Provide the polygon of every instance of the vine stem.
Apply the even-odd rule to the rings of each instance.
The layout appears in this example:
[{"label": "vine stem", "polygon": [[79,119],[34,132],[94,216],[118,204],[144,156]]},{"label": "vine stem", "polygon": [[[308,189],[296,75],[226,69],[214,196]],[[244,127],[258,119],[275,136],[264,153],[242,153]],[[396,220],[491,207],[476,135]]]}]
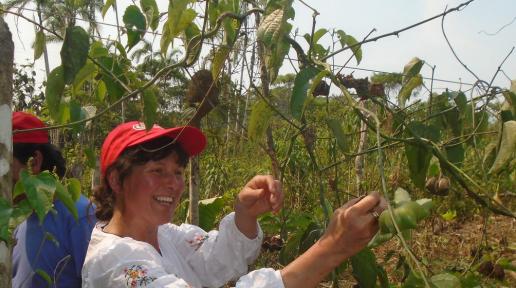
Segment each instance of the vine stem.
[{"label": "vine stem", "polygon": [[381,142],[380,125],[381,123],[378,118],[376,114],[361,106],[363,112],[367,113],[374,119],[376,126],[376,132],[378,156],[378,162],[380,175],[382,186],[382,193],[386,200],[388,207],[389,215],[396,230],[398,238],[399,238],[402,245],[407,253],[412,259],[416,265],[423,280],[427,288],[431,287],[427,279],[420,262],[414,254],[406,242],[396,221],[394,215],[393,210],[391,206],[388,198],[387,187],[385,177],[383,157]]},{"label": "vine stem", "polygon": [[385,177],[383,157],[382,148],[381,142],[382,136],[380,132],[380,127],[381,123],[376,114],[366,108],[356,104],[356,101],[352,98],[350,93],[347,90],[338,80],[335,75],[331,74],[330,76],[337,86],[343,93],[347,100],[349,105],[367,115],[373,119],[375,123],[376,129],[376,134],[378,157],[378,163],[382,186],[382,194],[387,202],[387,206],[388,212],[397,233],[397,235],[404,249],[416,265],[421,277],[423,280],[427,288],[431,287],[427,279],[420,262],[413,253],[409,247],[402,234],[400,228],[399,228],[395,219],[392,206],[390,204]]},{"label": "vine stem", "polygon": [[475,0],[470,0],[457,6],[442,13],[429,18],[401,29],[395,31],[380,35],[376,37],[356,43],[356,44],[344,47],[334,52],[329,54],[320,60],[323,61],[332,57],[344,51],[361,45],[366,43],[373,42],[385,37],[392,36],[399,36],[399,34],[405,31],[421,25],[448,14],[452,12],[459,11]]},{"label": "vine stem", "polygon": [[[190,51],[193,45],[196,45],[191,39],[187,46],[187,53],[185,55],[179,62],[169,65],[161,69],[148,81],[139,88],[131,91],[121,80],[104,67],[94,60],[94,63],[102,69],[105,69],[107,73],[109,73],[112,78],[119,82],[122,82],[124,88],[128,93],[102,110],[91,117],[65,124],[54,125],[40,128],[35,128],[19,130],[13,130],[13,135],[18,133],[45,130],[51,130],[69,127],[91,121],[98,118],[126,100],[135,96],[154,84],[157,80],[166,75],[175,68],[183,67],[187,67],[186,61],[190,55],[188,51]],[[203,37],[210,37],[216,33],[221,26],[222,22],[225,18],[232,18],[240,20],[254,13],[263,13],[263,10],[258,8],[253,8],[240,15],[228,12],[224,13],[218,17],[214,28],[206,33]],[[62,36],[51,30],[42,26],[21,14],[6,10],[0,8],[0,12],[10,13],[11,14],[16,15],[38,26],[42,29],[55,35],[63,40]]]}]

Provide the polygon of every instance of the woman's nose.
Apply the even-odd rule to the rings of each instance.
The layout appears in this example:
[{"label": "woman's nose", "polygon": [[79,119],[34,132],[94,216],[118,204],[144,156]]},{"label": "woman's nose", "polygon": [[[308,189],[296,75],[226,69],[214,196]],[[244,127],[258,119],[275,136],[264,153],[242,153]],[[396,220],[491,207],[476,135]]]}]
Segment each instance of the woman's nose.
[{"label": "woman's nose", "polygon": [[182,175],[178,175],[175,173],[166,173],[168,174],[164,175],[163,179],[165,182],[167,186],[171,186],[175,187],[183,184],[182,182],[184,181]]}]

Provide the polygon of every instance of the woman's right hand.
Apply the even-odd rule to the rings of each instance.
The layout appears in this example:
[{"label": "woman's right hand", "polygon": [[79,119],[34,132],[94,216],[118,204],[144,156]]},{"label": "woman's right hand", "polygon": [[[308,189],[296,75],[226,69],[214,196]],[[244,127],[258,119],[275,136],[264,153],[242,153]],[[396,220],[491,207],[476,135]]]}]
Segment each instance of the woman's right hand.
[{"label": "woman's right hand", "polygon": [[305,252],[281,270],[281,277],[286,288],[297,287],[315,287],[336,267],[345,260],[362,250],[372,238],[378,230],[378,220],[373,214],[379,215],[386,207],[386,202],[376,191],[365,197],[354,199],[350,201],[335,211],[325,233],[316,243]]},{"label": "woman's right hand", "polygon": [[370,194],[362,198],[358,198],[351,200],[334,212],[326,231],[319,241],[321,245],[345,259],[357,253],[365,247],[377,232],[379,228],[378,220],[373,214],[374,210],[379,216],[382,211],[386,209],[386,204],[385,199],[376,192]]}]

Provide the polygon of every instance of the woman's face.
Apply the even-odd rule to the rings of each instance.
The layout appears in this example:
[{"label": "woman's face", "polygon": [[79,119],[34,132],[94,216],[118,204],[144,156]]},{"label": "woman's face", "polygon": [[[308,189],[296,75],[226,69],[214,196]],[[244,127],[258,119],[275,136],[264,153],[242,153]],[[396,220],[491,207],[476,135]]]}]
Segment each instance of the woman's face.
[{"label": "woman's face", "polygon": [[150,225],[159,225],[170,222],[173,214],[179,202],[185,186],[184,179],[184,168],[177,163],[177,155],[174,153],[158,161],[150,161],[145,164],[133,167],[132,172],[123,180],[121,195],[123,214],[130,217],[137,217],[143,220]]}]

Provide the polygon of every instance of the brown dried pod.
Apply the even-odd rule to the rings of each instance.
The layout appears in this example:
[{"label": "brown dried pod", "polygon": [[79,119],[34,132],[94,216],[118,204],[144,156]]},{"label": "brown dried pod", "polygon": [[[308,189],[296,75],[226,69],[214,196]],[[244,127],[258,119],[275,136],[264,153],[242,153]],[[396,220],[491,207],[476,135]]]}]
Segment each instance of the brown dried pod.
[{"label": "brown dried pod", "polygon": [[372,83],[369,88],[369,92],[371,96],[380,97],[385,97],[385,89],[384,84],[380,83]]},{"label": "brown dried pod", "polygon": [[312,126],[308,126],[310,127],[306,127],[302,132],[302,134],[306,147],[310,150],[312,150],[314,146],[316,139],[316,131],[314,127]]},{"label": "brown dried pod", "polygon": [[328,96],[330,91],[330,86],[323,80],[321,81],[320,81],[312,93],[312,97],[316,97],[320,95],[324,96]]},{"label": "brown dried pod", "polygon": [[268,236],[264,237],[264,239],[262,243],[262,249],[270,251],[278,251],[282,249],[284,244],[284,243],[280,236],[278,235],[274,235],[276,236]]},{"label": "brown dried pod", "polygon": [[436,194],[435,191],[436,187],[437,179],[436,177],[431,177],[426,181],[425,186],[425,188],[432,194]]},{"label": "brown dried pod", "polygon": [[438,195],[448,195],[450,186],[450,182],[448,178],[446,177],[441,177],[438,182],[437,184],[437,188],[436,190]]},{"label": "brown dried pod", "polygon": [[505,277],[505,273],[503,267],[497,264],[495,264],[493,268],[492,273],[488,276],[490,277],[498,280],[503,281]]},{"label": "brown dried pod", "polygon": [[485,276],[489,276],[493,271],[494,267],[493,263],[490,261],[486,261],[479,266],[477,270],[478,272]]},{"label": "brown dried pod", "polygon": [[220,90],[217,84],[218,83],[214,83],[212,75],[209,70],[204,69],[196,72],[192,77],[188,85],[187,93],[186,98],[188,103],[191,105],[194,103],[201,103],[205,97],[212,102],[212,104],[218,103],[218,97]]}]

